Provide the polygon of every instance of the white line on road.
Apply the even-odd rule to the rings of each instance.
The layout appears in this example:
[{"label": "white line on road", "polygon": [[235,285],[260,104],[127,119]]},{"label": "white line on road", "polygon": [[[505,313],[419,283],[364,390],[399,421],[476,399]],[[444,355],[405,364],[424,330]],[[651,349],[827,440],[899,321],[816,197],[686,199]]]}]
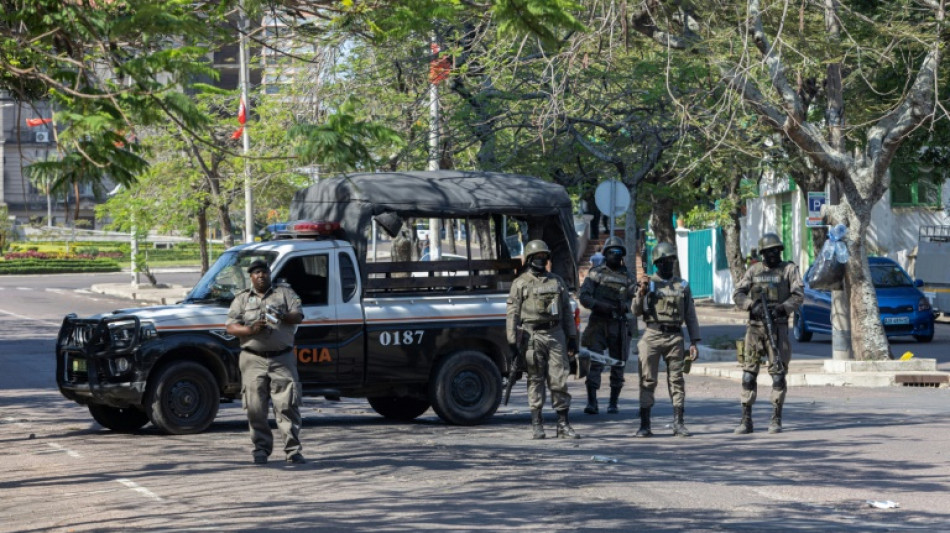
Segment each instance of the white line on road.
[{"label": "white line on road", "polygon": [[141,486],[134,482],[128,479],[123,479],[115,480],[119,483],[145,496],[158,501],[162,501],[162,498],[157,495],[146,488]]},{"label": "white line on road", "polygon": [[71,450],[62,446],[57,443],[46,443],[51,447],[59,451],[63,451],[71,457],[78,458],[82,457],[78,452]]},{"label": "white line on road", "polygon": [[28,320],[42,324],[53,326],[57,326],[61,325],[61,322],[56,322],[45,320],[23,315],[16,313],[0,309],[0,313],[5,315],[20,319]]}]

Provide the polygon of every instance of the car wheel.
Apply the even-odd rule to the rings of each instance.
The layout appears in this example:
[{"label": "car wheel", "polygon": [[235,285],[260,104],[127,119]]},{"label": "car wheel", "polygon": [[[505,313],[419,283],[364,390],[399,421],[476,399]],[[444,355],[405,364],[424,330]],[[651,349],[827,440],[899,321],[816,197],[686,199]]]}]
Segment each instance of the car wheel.
[{"label": "car wheel", "polygon": [[802,313],[799,311],[794,314],[793,325],[793,336],[796,341],[804,343],[805,342],[809,342],[812,338],[812,332],[806,330]]},{"label": "car wheel", "polygon": [[142,411],[133,407],[121,408],[103,405],[89,404],[88,408],[95,421],[105,428],[122,433],[128,433],[133,432],[141,428],[149,422],[147,415]]},{"label": "car wheel", "polygon": [[368,398],[371,407],[379,414],[386,418],[403,421],[410,421],[421,415],[430,408],[430,403],[426,400],[411,397],[389,396],[383,397],[372,397]]},{"label": "car wheel", "polygon": [[441,360],[436,367],[430,387],[429,398],[433,408],[440,418],[450,424],[463,425],[472,425],[480,423],[495,413],[501,401],[502,380],[500,370],[489,357],[479,351],[463,351],[448,356]]},{"label": "car wheel", "polygon": [[929,334],[925,335],[914,335],[914,338],[919,342],[924,343],[928,343],[932,341],[934,336],[934,332],[932,329]]},{"label": "car wheel", "polygon": [[220,400],[220,395],[216,380],[210,371],[202,365],[194,362],[179,361],[173,363],[162,369],[152,382],[146,404],[149,418],[156,427],[169,434],[191,434],[203,432],[211,425],[218,411]]}]

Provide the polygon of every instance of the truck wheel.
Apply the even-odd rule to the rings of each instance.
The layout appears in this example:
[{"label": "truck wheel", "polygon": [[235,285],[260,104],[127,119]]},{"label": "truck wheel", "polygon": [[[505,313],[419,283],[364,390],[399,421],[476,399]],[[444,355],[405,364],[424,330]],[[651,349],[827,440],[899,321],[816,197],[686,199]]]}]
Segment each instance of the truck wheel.
[{"label": "truck wheel", "polygon": [[142,411],[133,407],[121,408],[103,405],[89,404],[88,408],[95,421],[104,427],[117,432],[126,433],[133,432],[141,428],[149,422],[147,415]]},{"label": "truck wheel", "polygon": [[387,396],[383,397],[372,397],[368,398],[371,407],[379,414],[386,418],[403,421],[409,421],[415,419],[429,409],[430,405],[428,401],[416,398],[395,396]]},{"label": "truck wheel", "polygon": [[803,316],[801,312],[795,312],[793,320],[793,335],[796,341],[804,343],[809,342],[812,338],[812,332],[806,330]]},{"label": "truck wheel", "polygon": [[195,362],[180,361],[173,363],[162,369],[151,384],[146,404],[149,419],[157,427],[168,434],[190,434],[199,433],[208,428],[213,421],[219,408],[220,396],[215,378],[207,368]]},{"label": "truck wheel", "polygon": [[440,418],[450,424],[463,425],[472,425],[480,423],[495,413],[501,401],[501,373],[489,357],[479,351],[464,351],[446,357],[439,362],[433,375],[433,380],[430,384],[429,398],[433,408]]}]

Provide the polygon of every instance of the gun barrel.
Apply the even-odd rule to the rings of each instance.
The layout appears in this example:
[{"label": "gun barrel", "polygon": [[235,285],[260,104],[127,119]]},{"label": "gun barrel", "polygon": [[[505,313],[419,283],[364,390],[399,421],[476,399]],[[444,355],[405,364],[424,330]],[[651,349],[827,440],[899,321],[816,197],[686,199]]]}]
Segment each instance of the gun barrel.
[{"label": "gun barrel", "polygon": [[591,362],[596,362],[606,366],[616,366],[620,367],[625,366],[625,362],[611,357],[609,356],[607,351],[602,352],[596,352],[584,347],[579,349],[579,356],[587,358],[591,360]]}]

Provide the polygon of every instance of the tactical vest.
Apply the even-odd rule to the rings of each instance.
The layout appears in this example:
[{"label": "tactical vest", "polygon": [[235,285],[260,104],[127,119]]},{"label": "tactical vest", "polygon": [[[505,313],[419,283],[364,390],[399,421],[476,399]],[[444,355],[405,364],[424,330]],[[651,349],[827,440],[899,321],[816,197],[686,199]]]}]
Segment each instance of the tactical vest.
[{"label": "tactical vest", "polygon": [[631,282],[630,278],[625,274],[612,271],[606,268],[603,268],[596,271],[594,280],[597,284],[593,294],[594,298],[596,299],[614,303],[625,302],[630,299],[629,288]]},{"label": "tactical vest", "polygon": [[783,274],[787,263],[783,262],[774,269],[769,269],[761,262],[762,267],[752,274],[752,283],[753,291],[760,290],[766,295],[767,302],[771,305],[783,302],[790,296],[790,284]]},{"label": "tactical vest", "polygon": [[655,311],[656,321],[661,324],[681,326],[685,317],[685,290],[688,285],[686,281],[673,279],[665,280],[651,279],[651,290],[655,298]]},{"label": "tactical vest", "polygon": [[525,284],[523,291],[523,298],[521,312],[522,322],[526,324],[551,323],[559,320],[559,316],[561,304],[560,299],[561,288],[556,277],[546,277]]}]

